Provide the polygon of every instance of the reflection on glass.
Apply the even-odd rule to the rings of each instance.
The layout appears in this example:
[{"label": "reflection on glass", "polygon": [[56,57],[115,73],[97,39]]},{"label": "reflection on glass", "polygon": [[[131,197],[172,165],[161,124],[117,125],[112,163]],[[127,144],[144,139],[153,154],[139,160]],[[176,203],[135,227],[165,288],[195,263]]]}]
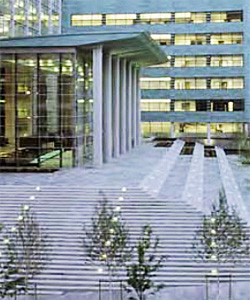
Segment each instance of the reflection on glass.
[{"label": "reflection on glass", "polygon": [[[70,167],[83,163],[83,157],[91,161],[91,155],[85,156],[87,146],[90,150],[92,143],[92,111],[90,107],[93,103],[92,90],[92,73],[91,54],[82,54],[79,63],[73,54],[63,54],[59,53],[43,54],[34,54],[0,55],[0,165],[19,166],[30,166],[42,168],[49,168]],[[80,79],[84,79],[80,83],[82,87],[77,95],[76,83]],[[83,150],[80,154],[78,147]]]}]

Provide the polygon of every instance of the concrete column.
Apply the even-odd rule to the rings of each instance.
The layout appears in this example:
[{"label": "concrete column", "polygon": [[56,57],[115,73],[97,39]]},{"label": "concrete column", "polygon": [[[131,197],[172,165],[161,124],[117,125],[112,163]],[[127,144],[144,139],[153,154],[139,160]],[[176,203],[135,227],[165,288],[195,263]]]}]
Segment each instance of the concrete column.
[{"label": "concrete column", "polygon": [[137,69],[137,73],[136,77],[137,85],[136,87],[137,91],[136,108],[136,142],[137,145],[140,145],[141,141],[141,128],[140,130],[141,119],[140,102],[141,98],[140,81],[140,71],[141,70]]},{"label": "concrete column", "polygon": [[113,86],[113,91],[112,89],[113,97],[113,119],[112,117],[113,125],[113,155],[116,159],[119,156],[120,152],[120,60],[118,57],[114,57],[113,60],[112,76]]},{"label": "concrete column", "polygon": [[136,138],[136,132],[137,126],[136,119],[137,101],[137,71],[135,67],[133,67],[132,72],[132,147],[134,147],[137,145]]},{"label": "concrete column", "polygon": [[244,127],[243,131],[244,129],[244,134],[246,138],[249,136],[249,123],[244,123]]},{"label": "concrete column", "polygon": [[211,145],[211,124],[209,123],[207,123],[207,145]]},{"label": "concrete column", "polygon": [[103,139],[102,135],[103,131],[103,116],[102,118],[103,110],[102,100],[103,94],[103,84],[102,80],[103,70],[103,57],[102,46],[98,46],[97,48],[93,49],[93,97],[94,101],[93,106],[93,129],[94,133],[93,142],[93,164],[96,166],[101,166],[103,162]]},{"label": "concrete column", "polygon": [[171,122],[170,135],[171,138],[175,138],[175,123],[173,122]]},{"label": "concrete column", "polygon": [[103,118],[103,128],[104,136],[103,134],[104,152],[104,162],[109,162],[112,157],[112,56],[109,54],[105,54],[104,57],[103,78],[103,113],[104,111]]},{"label": "concrete column", "polygon": [[132,146],[132,64],[129,62],[128,61],[127,68],[127,109],[126,120],[127,124],[126,141],[127,150],[128,152],[131,150]]},{"label": "concrete column", "polygon": [[121,62],[121,68],[120,73],[121,79],[120,84],[121,82],[120,91],[120,101],[121,99],[120,106],[120,153],[122,154],[126,153],[126,120],[127,100],[127,75],[126,77],[127,71],[127,63],[125,59],[122,59]]}]

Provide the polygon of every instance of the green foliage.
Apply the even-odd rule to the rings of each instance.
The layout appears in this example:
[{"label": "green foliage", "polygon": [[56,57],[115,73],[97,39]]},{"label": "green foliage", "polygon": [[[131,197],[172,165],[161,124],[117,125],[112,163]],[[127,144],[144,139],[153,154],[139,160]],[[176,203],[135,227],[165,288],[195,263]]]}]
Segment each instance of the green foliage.
[{"label": "green foliage", "polygon": [[89,259],[93,262],[101,263],[105,265],[108,270],[110,275],[114,273],[118,266],[122,266],[130,257],[131,252],[131,248],[129,246],[129,234],[128,230],[122,220],[120,211],[115,209],[110,206],[107,199],[101,191],[102,198],[99,202],[95,209],[95,212],[90,226],[85,226],[84,229],[83,245]]},{"label": "green foliage", "polygon": [[0,296],[3,298],[7,296],[12,297],[21,293],[25,293],[28,291],[30,280],[31,279],[42,270],[48,258],[48,245],[46,241],[47,237],[39,225],[34,215],[30,210],[29,206],[25,205],[22,208],[16,224],[12,227],[10,231],[5,233],[5,237],[3,241],[5,248],[4,252],[2,256],[1,269],[2,279],[3,279],[0,292]]},{"label": "green foliage", "polygon": [[249,240],[247,232],[247,229],[242,220],[234,209],[230,209],[227,204],[225,196],[220,192],[219,202],[219,206],[213,205],[211,214],[207,216],[203,216],[202,225],[197,231],[194,239],[193,248],[198,258],[199,258],[205,261],[213,261],[218,263],[222,262],[229,261],[234,263],[249,254]]},{"label": "green foliage", "polygon": [[137,261],[131,265],[127,266],[127,275],[128,277],[127,282],[129,286],[127,289],[129,293],[136,292],[136,297],[132,296],[131,295],[130,299],[137,299],[144,300],[146,293],[153,294],[155,293],[164,287],[164,285],[159,285],[155,284],[153,278],[158,270],[162,267],[162,263],[165,261],[166,257],[158,255],[157,251],[159,247],[159,238],[152,239],[152,229],[150,225],[145,225],[143,227],[141,236],[138,241],[136,246],[137,258],[136,256]]}]

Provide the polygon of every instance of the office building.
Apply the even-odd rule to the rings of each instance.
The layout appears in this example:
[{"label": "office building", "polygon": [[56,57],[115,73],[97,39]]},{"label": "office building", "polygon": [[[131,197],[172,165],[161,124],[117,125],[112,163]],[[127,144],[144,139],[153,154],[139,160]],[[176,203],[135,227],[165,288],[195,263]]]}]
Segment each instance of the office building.
[{"label": "office building", "polygon": [[230,137],[236,134],[247,133],[250,114],[249,76],[250,72],[249,45],[249,28],[248,23],[250,14],[248,1],[241,0],[227,1],[223,0],[201,1],[193,0],[167,1],[163,0],[155,1],[138,0],[134,1],[116,1],[80,0],[76,1],[66,0],[63,3],[63,27],[65,32],[78,32],[102,30],[120,30],[125,31],[142,30],[149,31],[152,37],[162,48],[168,56],[168,61],[163,64],[144,69],[141,76],[142,97],[141,101],[142,119],[142,129],[144,136],[161,135],[174,137],[185,136],[200,136],[204,138],[219,137]]}]

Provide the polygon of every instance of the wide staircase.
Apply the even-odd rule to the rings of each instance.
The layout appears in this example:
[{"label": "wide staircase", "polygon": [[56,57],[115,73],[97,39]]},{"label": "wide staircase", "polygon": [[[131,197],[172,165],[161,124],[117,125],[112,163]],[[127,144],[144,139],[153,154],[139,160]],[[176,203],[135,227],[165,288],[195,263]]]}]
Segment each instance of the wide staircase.
[{"label": "wide staircase", "polygon": [[[95,206],[102,196],[100,190],[104,193],[114,207],[121,206],[121,217],[126,223],[130,231],[132,243],[138,237],[144,224],[151,224],[154,232],[160,239],[160,246],[159,253],[168,257],[164,265],[157,274],[156,280],[168,286],[183,286],[204,285],[205,274],[210,274],[212,269],[217,267],[216,263],[195,262],[192,246],[193,237],[196,229],[201,222],[202,214],[185,202],[160,198],[155,198],[139,188],[126,187],[126,191],[122,191],[122,187],[107,187],[103,188],[93,187],[21,186],[0,186],[0,221],[9,227],[15,223],[20,211],[20,206],[26,204],[31,205],[33,211],[35,211],[38,219],[47,232],[51,249],[49,260],[46,267],[41,274],[37,275],[34,281],[37,285],[40,294],[61,294],[72,291],[98,291],[98,284],[100,279],[108,279],[106,272],[100,272],[99,265],[89,263],[82,247],[83,225],[90,224],[94,211]],[[235,264],[223,264],[220,268],[220,275],[232,274],[234,279],[241,281],[249,280],[250,272],[250,260],[246,259],[243,263]],[[125,272],[120,270],[120,279],[124,278]]]}]

